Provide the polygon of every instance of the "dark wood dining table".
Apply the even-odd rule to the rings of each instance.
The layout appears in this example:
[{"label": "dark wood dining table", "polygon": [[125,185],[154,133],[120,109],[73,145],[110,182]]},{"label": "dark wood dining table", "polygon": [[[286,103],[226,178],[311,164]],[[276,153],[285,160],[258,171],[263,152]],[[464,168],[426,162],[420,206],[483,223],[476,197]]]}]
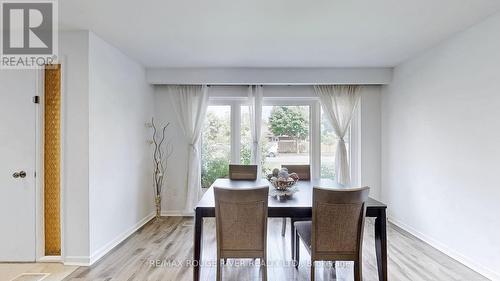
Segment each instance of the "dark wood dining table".
[{"label": "dark wood dining table", "polygon": [[[340,185],[329,179],[319,179],[321,180],[301,181],[297,181],[297,192],[286,200],[279,200],[274,197],[270,197],[268,203],[268,217],[292,218],[298,220],[306,219],[312,217],[312,190],[314,186],[329,188],[348,188],[348,187]],[[193,280],[199,280],[200,274],[200,270],[202,243],[203,219],[206,217],[215,217],[214,186],[220,187],[245,188],[270,185],[265,179],[253,181],[221,179],[217,179],[212,185],[204,194],[195,209],[194,253],[193,264]],[[367,204],[366,217],[375,217],[375,242],[378,271],[379,280],[387,281],[387,258],[386,205],[369,197]],[[294,246],[293,244],[295,239],[292,238],[292,256]],[[292,234],[294,230],[293,225],[291,226]]]}]

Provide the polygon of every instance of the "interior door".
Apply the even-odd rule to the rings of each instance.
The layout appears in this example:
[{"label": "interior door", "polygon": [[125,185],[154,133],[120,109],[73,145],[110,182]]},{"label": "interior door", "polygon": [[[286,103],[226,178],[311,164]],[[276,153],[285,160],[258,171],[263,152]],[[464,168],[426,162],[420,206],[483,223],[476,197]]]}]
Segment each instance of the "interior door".
[{"label": "interior door", "polygon": [[36,154],[36,106],[32,101],[32,97],[36,95],[37,83],[36,70],[0,70],[0,261],[35,261],[36,246],[35,215],[35,178]]}]

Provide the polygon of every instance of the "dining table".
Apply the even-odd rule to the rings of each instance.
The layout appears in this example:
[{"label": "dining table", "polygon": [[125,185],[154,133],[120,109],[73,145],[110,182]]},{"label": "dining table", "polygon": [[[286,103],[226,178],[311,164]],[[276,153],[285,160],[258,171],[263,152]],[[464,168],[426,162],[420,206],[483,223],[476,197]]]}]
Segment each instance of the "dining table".
[{"label": "dining table", "polygon": [[[313,187],[317,187],[337,189],[345,189],[352,186],[341,185],[330,179],[318,179],[307,181],[299,180],[296,184],[296,192],[284,200],[275,196],[270,196],[268,203],[268,217],[287,218],[291,218],[294,220],[304,220],[312,217],[312,197]],[[204,218],[215,217],[214,186],[219,187],[241,189],[262,186],[269,186],[270,190],[274,188],[266,179],[248,180],[217,179],[203,195],[195,208],[194,237],[193,278],[193,280],[199,280],[200,276],[202,242],[203,222]],[[374,233],[378,275],[379,280],[387,281],[387,232],[386,227],[387,223],[386,210],[388,206],[370,197],[366,203],[366,217],[371,217],[375,218],[374,227]],[[295,239],[291,238],[292,259],[293,257]],[[294,233],[294,227],[292,222],[291,227],[291,233]]]}]

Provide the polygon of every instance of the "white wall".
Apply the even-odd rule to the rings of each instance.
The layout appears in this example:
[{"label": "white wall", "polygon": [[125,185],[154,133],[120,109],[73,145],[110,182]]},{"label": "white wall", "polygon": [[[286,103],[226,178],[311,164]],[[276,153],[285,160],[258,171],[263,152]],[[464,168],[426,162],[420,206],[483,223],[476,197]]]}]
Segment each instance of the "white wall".
[{"label": "white wall", "polygon": [[145,125],[153,115],[153,87],[146,82],[146,74],[144,68],[92,33],[87,31],[62,32],[59,36],[59,48],[62,61],[63,93],[62,131],[63,135],[63,187],[64,191],[63,212],[63,259],[65,263],[85,265],[94,262],[149,218],[154,210],[151,176],[150,145],[148,144],[149,130]]},{"label": "white wall", "polygon": [[384,89],[382,96],[382,171],[383,199],[389,206],[388,210],[391,220],[490,278],[500,281],[500,218],[496,209],[500,196],[498,180],[500,157],[500,38],[500,13],[413,59],[396,67],[394,71],[393,83]]},{"label": "white wall", "polygon": [[361,159],[360,164],[360,168],[361,186],[370,186],[370,197],[379,200],[381,199],[381,87],[372,86],[368,87],[365,86],[361,93],[360,125],[361,129],[361,142],[359,155]]},{"label": "white wall", "polygon": [[152,169],[150,140],[150,129],[145,126],[153,116],[153,87],[146,82],[145,68],[129,58],[117,49],[104,41],[94,34],[90,32],[89,43],[89,68],[90,72],[89,97],[89,132],[90,136],[89,147],[90,235],[90,247],[91,263],[96,260],[151,218],[154,211],[154,197],[151,173]]},{"label": "white wall", "polygon": [[89,238],[89,192],[88,188],[89,168],[88,162],[89,158],[89,102],[88,89],[89,78],[88,55],[89,33],[85,31],[77,31],[75,32],[62,32],[59,36],[59,50],[62,61],[62,143],[63,150],[62,157],[62,187],[64,191],[63,204],[63,253],[65,261],[69,263],[83,263],[90,253]]},{"label": "white wall", "polygon": [[[171,157],[164,190],[164,200],[162,206],[165,215],[181,214],[184,207],[186,192],[186,183],[188,146],[181,132],[174,110],[171,105],[166,89],[162,86],[155,86],[155,117],[158,122],[170,122],[171,126],[168,131],[174,147],[174,152]],[[361,160],[362,164],[361,179],[361,184],[371,186],[371,196],[379,198],[380,192],[380,86],[364,86],[362,92],[362,110],[360,124],[362,153]],[[281,98],[292,97],[304,97],[308,98],[315,97],[312,86],[264,86],[264,97],[277,97]],[[209,92],[211,97],[247,97],[247,86],[211,86]]]}]

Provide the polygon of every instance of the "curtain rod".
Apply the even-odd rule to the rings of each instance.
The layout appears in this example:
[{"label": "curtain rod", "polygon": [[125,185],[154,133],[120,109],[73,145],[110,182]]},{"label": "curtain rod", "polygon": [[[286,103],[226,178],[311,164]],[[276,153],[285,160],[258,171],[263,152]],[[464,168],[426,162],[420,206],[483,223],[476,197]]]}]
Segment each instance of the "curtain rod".
[{"label": "curtain rod", "polygon": [[[232,85],[216,84],[206,84],[207,87],[216,86],[258,86],[262,87],[265,85],[255,85],[247,84],[249,85],[243,84]],[[285,85],[288,86],[293,86],[291,85]]]}]

